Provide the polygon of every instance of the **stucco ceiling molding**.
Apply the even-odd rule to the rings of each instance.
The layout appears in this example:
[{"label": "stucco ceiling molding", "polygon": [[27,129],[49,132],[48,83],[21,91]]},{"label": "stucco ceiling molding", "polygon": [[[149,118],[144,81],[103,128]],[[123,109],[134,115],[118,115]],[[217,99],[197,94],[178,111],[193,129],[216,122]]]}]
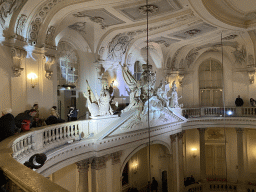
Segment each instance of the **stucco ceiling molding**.
[{"label": "stucco ceiling molding", "polygon": [[[237,17],[235,16],[229,16],[224,14],[226,14],[222,7],[218,7],[216,1],[198,0],[188,0],[191,8],[198,16],[208,23],[212,24],[210,25],[218,26],[222,28],[227,29],[239,30],[243,29],[247,27],[244,23],[245,22],[235,18]],[[229,11],[231,9],[230,7]]]},{"label": "stucco ceiling molding", "polygon": [[182,8],[179,3],[175,0],[156,0],[148,2],[151,4],[147,7],[146,5],[145,7],[146,3],[144,0],[140,1],[136,2],[138,3],[131,3],[124,5],[115,7],[115,9],[122,13],[124,15],[131,20],[135,22],[141,20],[146,19],[145,9],[150,9],[152,14],[148,15],[151,17],[160,16],[160,15],[173,13],[180,10]]},{"label": "stucco ceiling molding", "polygon": [[87,10],[78,12],[72,15],[75,17],[83,17],[88,18],[93,22],[100,24],[102,29],[104,29],[110,26],[121,24],[122,24],[125,22],[120,19],[116,17],[105,9],[93,9],[91,10]]},{"label": "stucco ceiling molding", "polygon": [[34,19],[31,21],[27,36],[29,42],[33,42],[37,43],[38,38],[38,34],[40,30],[41,25],[43,24],[45,19],[47,15],[53,7],[54,7],[59,3],[64,1],[66,0],[50,0],[40,6],[37,11],[35,17],[34,15]]}]

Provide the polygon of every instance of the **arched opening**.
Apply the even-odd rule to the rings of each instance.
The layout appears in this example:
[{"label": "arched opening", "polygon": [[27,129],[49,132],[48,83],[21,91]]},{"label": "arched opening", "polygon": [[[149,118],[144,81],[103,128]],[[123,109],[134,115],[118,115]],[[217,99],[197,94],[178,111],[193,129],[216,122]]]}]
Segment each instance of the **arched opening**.
[{"label": "arched opening", "polygon": [[221,63],[217,61],[210,58],[202,62],[199,68],[199,80],[200,100],[200,106],[217,107],[222,106],[223,103],[222,98],[222,92],[223,88],[222,79],[222,73],[223,69]]},{"label": "arched opening", "polygon": [[163,145],[159,144],[155,144],[150,146],[151,156],[151,163],[150,167],[151,171],[151,175],[149,172],[149,151],[148,147],[144,147],[131,156],[131,157],[127,162],[123,169],[122,174],[122,187],[123,191],[127,191],[130,189],[135,188],[140,191],[147,191],[148,186],[148,182],[150,175],[155,178],[158,184],[158,192],[163,190],[167,191],[167,187],[168,177],[170,174],[168,167],[170,163],[170,157],[168,149]]},{"label": "arched opening", "polygon": [[58,58],[57,73],[57,80],[58,90],[57,94],[58,104],[57,108],[60,115],[62,119],[68,120],[67,118],[68,112],[70,108],[68,107],[76,107],[76,100],[77,96],[76,89],[78,78],[79,65],[78,61],[78,57],[75,48],[70,44],[66,42],[63,41],[58,44],[58,50],[57,48],[58,53],[57,58]]}]

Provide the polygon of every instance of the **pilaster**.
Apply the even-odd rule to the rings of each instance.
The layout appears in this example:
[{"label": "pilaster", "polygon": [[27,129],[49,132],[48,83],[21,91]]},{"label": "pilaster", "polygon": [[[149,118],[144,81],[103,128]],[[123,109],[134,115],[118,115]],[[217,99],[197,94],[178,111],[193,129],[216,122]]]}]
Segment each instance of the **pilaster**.
[{"label": "pilaster", "polygon": [[88,192],[88,172],[89,164],[89,160],[83,160],[81,161],[80,161],[76,163],[79,174],[78,189],[77,191],[80,192]]},{"label": "pilaster", "polygon": [[92,159],[91,170],[92,191],[95,192],[99,192],[106,191],[107,184],[106,183],[106,176],[107,178],[106,169],[106,162],[108,158],[105,156],[101,157],[96,157]]}]

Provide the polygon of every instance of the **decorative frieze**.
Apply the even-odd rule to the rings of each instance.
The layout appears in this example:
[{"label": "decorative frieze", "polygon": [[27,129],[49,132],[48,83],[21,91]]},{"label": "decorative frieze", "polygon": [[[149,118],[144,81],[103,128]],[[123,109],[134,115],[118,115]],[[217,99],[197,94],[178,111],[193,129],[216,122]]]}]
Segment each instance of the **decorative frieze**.
[{"label": "decorative frieze", "polygon": [[3,29],[5,29],[5,24],[7,17],[13,13],[14,11],[18,9],[21,4],[22,4],[23,0],[4,0],[6,1],[1,1],[0,6],[1,7],[0,12],[0,23]]},{"label": "decorative frieze", "polygon": [[54,26],[50,26],[47,31],[46,35],[45,44],[47,45],[54,46],[55,45],[54,38],[56,28]]}]

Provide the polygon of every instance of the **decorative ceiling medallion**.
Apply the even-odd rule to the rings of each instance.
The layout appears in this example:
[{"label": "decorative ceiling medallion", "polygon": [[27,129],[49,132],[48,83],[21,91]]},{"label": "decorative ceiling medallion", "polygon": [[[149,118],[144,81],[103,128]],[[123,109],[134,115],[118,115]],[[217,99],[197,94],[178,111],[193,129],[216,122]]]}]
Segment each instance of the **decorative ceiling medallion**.
[{"label": "decorative ceiling medallion", "polygon": [[159,8],[157,6],[153,5],[142,5],[144,6],[140,6],[139,9],[139,13],[143,15],[147,15],[147,11],[149,14],[153,14],[157,12],[158,12]]},{"label": "decorative ceiling medallion", "polygon": [[188,35],[193,36],[201,32],[201,30],[197,29],[194,29],[184,32],[185,35]]}]

